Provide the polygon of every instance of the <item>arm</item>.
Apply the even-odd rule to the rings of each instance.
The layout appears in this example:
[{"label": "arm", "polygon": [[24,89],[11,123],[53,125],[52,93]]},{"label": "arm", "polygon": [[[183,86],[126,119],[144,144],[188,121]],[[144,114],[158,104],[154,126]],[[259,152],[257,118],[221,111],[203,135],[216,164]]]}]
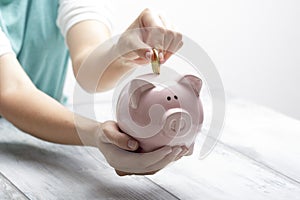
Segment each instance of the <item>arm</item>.
[{"label": "arm", "polygon": [[[160,50],[160,62],[163,63],[175,52],[182,46],[182,37],[179,33],[166,29],[168,26],[165,20],[160,17],[154,15],[150,10],[146,9],[141,14],[121,36],[116,45],[109,42],[110,35],[109,31],[104,24],[96,20],[88,20],[82,21],[74,25],[67,31],[66,38],[72,61],[73,71],[77,81],[86,91],[93,93],[107,90],[113,88],[118,80],[127,72],[139,64],[149,63],[152,51],[152,46]],[[117,175],[126,175],[131,174],[129,169],[116,169]],[[174,149],[175,154],[171,155],[168,159],[172,160],[174,155],[178,159],[186,153],[184,149],[179,155]],[[158,170],[153,170],[147,169],[146,174],[151,174]],[[150,26],[148,33],[142,34]],[[116,59],[113,63],[108,64],[112,59]],[[124,52],[127,54],[118,54]],[[132,174],[137,174],[137,171],[136,171]],[[119,156],[123,158],[127,156]],[[138,174],[145,174],[144,172]],[[161,169],[157,167],[155,169]]]},{"label": "arm", "polygon": [[[110,32],[106,25],[98,21],[94,20],[87,20],[80,22],[71,27],[67,34],[66,38],[69,49],[72,62],[73,71],[76,78],[83,88],[90,92],[94,92],[93,89],[84,86],[85,81],[79,80],[78,75],[79,70],[83,63],[96,48],[102,44],[111,37]],[[105,70],[105,66],[101,66],[101,62],[94,62],[97,66],[99,70],[103,71],[102,77],[97,88],[97,92],[104,91],[113,88],[115,84],[119,79],[123,75],[133,67],[125,64],[119,59],[111,65]],[[107,51],[101,52],[101,54],[97,55],[98,61],[105,60],[105,58],[109,56],[109,54],[113,54],[113,46],[109,46]],[[87,81],[90,81],[90,76],[88,76]]]},{"label": "arm", "polygon": [[[138,148],[138,144],[136,141],[131,145],[134,140],[126,134],[120,132],[115,122],[109,121],[101,123],[76,115],[65,108],[53,99],[36,88],[21,67],[14,54],[11,53],[0,56],[0,114],[11,122],[20,129],[36,137],[52,142],[64,144],[83,145],[83,144],[97,147],[103,154],[110,165],[118,170],[134,173],[142,173],[155,171],[161,169],[176,158],[182,150],[178,147],[171,148],[167,147],[162,148],[154,152],[143,154],[132,153],[124,150],[134,150]],[[79,39],[78,49],[77,53],[72,53],[72,59],[75,64],[78,61],[80,67],[82,61],[86,59],[88,51],[92,51],[95,37],[88,37],[83,40]],[[100,44],[105,37],[97,35]],[[124,73],[117,70],[116,78]],[[101,33],[105,33],[99,26],[95,26]],[[79,119],[81,123],[75,124],[74,118]],[[106,51],[102,56],[110,55],[110,51]],[[86,30],[79,29],[79,35]],[[78,135],[78,128],[84,134]],[[86,22],[78,23],[78,26],[85,24],[86,26]],[[74,52],[75,48],[71,46],[70,51]],[[75,25],[71,29],[75,29]],[[110,67],[119,65],[111,65]]]},{"label": "arm", "polygon": [[[109,139],[113,140],[112,131],[106,131],[113,128],[104,123],[101,123],[78,116],[83,123],[76,124],[80,126],[76,129],[74,118],[75,114],[71,112],[56,101],[36,88],[21,67],[14,54],[8,53],[0,57],[0,114],[20,129],[34,136],[42,139],[48,141],[62,144],[83,145],[83,141],[86,145],[97,146],[96,142],[98,138],[99,132],[104,127],[104,132],[107,133]],[[117,134],[122,135],[121,139],[117,141],[119,146],[125,149],[129,149],[126,143],[130,138],[126,135],[118,132]],[[77,130],[78,128],[84,131],[85,134],[79,137]]]},{"label": "arm", "polygon": [[[153,47],[160,49],[160,60],[162,64],[175,52],[182,46],[182,38],[181,34],[171,30],[171,28],[164,19],[150,11],[149,9],[145,9],[138,17],[120,37],[117,43],[113,44],[109,42],[110,32],[106,25],[96,20],[86,20],[76,24],[67,32],[66,37],[72,61],[74,75],[81,86],[88,92],[98,92],[108,90],[114,87],[117,81],[127,72],[140,64],[144,64],[149,63]],[[111,58],[115,59],[113,63],[106,64]],[[127,54],[120,54],[120,52],[126,52]],[[99,82],[98,77],[101,77]],[[80,76],[77,74],[80,72]]]},{"label": "arm", "polygon": [[[83,144],[96,147],[101,151],[110,165],[117,170],[126,172],[116,172],[120,175],[147,173],[151,173],[161,169],[174,160],[183,150],[179,147],[164,147],[156,151],[143,154],[134,153],[124,150],[136,150],[138,146],[137,142],[131,146],[129,141],[134,141],[131,137],[119,131],[117,124],[112,121],[101,123],[78,116],[65,108],[56,101],[36,88],[21,67],[14,54],[8,53],[0,56],[0,115],[4,117],[20,129],[38,138],[48,141],[62,144],[83,145]],[[76,117],[80,123],[75,123],[74,118]],[[78,129],[81,133],[79,137]]]},{"label": "arm", "polygon": [[80,139],[77,134],[73,121],[73,116],[70,112],[57,102],[37,89],[33,84],[21,67],[19,63],[13,54],[6,54],[0,57],[0,103],[0,114],[10,121],[20,129],[37,137],[48,141],[66,144],[73,144],[80,145],[81,143]]}]

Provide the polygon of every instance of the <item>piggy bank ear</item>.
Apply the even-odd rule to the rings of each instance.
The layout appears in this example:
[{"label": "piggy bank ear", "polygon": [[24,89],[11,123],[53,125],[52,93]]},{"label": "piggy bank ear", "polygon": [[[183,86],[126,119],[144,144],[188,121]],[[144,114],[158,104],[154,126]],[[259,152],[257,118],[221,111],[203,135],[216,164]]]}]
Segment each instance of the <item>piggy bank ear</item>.
[{"label": "piggy bank ear", "polygon": [[202,86],[202,80],[199,78],[193,75],[185,75],[184,77],[179,80],[179,83],[186,85],[192,88],[197,97],[200,95],[200,91]]},{"label": "piggy bank ear", "polygon": [[135,79],[131,81],[129,88],[129,99],[130,97],[129,104],[130,106],[135,109],[137,108],[140,100],[141,95],[146,91],[150,89],[155,87],[156,86],[146,80],[140,79]]}]

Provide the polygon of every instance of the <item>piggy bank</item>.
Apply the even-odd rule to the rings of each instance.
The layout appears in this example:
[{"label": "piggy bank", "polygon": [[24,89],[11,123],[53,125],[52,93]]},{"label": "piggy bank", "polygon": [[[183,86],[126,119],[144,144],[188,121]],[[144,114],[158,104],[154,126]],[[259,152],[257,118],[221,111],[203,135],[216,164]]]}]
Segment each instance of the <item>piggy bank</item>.
[{"label": "piggy bank", "polygon": [[125,85],[118,96],[115,110],[117,122],[121,130],[138,140],[140,145],[140,152],[149,152],[166,145],[171,146],[175,146],[179,145],[188,148],[194,143],[197,133],[200,132],[203,121],[203,108],[199,96],[202,85],[201,79],[193,75],[186,75],[170,76],[166,76],[162,79],[160,75],[152,74],[153,73],[138,76]]}]

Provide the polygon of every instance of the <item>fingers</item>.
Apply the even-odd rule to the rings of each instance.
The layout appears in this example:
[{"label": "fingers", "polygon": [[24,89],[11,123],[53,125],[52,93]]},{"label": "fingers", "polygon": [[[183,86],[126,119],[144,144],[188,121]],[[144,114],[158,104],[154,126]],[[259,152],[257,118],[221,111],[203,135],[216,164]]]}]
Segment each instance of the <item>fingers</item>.
[{"label": "fingers", "polygon": [[165,146],[155,151],[147,153],[142,153],[141,156],[141,162],[145,163],[149,163],[145,165],[147,166],[146,167],[155,163],[158,162],[163,159],[169,154],[173,152],[173,151],[172,147],[168,146]]},{"label": "fingers", "polygon": [[122,171],[115,169],[115,173],[116,171],[117,175],[121,176],[132,175],[134,174],[132,173],[130,173]]},{"label": "fingers", "polygon": [[165,18],[160,15],[156,14],[148,9],[145,9],[140,15],[122,35],[118,42],[117,48],[121,53],[122,56],[138,64],[144,64],[149,63],[151,56],[152,48],[156,48],[159,52],[160,63],[163,63],[184,44],[182,42],[182,37],[180,33],[173,31],[172,25],[169,24]]},{"label": "fingers", "polygon": [[144,164],[145,168],[158,162],[163,159],[168,155],[172,153],[173,151],[172,147],[168,146],[165,146],[161,148],[155,151],[154,151],[147,153],[141,153],[140,156],[140,162]]},{"label": "fingers", "polygon": [[[159,168],[152,170],[146,170],[148,167],[162,160],[168,155],[173,153],[172,148],[168,146],[165,146],[155,151],[147,153],[134,153],[126,151],[119,151],[115,153],[113,152],[114,155],[119,154],[119,156],[117,159],[113,158],[110,160],[113,165],[112,166],[116,169],[124,172],[137,174],[146,173],[160,169],[161,168]],[[118,169],[114,167],[119,165],[115,163],[122,163],[122,167],[120,164]],[[109,152],[112,152],[113,148],[112,150]]]},{"label": "fingers", "polygon": [[169,49],[165,51],[164,57],[164,61],[161,63],[164,63],[166,61],[176,52],[183,46],[183,42],[181,40],[181,43],[180,41],[176,47],[173,46],[168,48]]},{"label": "fingers", "polygon": [[188,152],[188,148],[184,146],[180,147],[183,149],[181,153],[177,155],[177,158],[176,156],[175,161],[179,160],[181,158]]},{"label": "fingers", "polygon": [[185,156],[189,156],[193,154],[194,148],[195,143],[193,143],[189,148],[187,154],[186,152]]},{"label": "fingers", "polygon": [[176,161],[183,157],[184,156],[188,156],[192,155],[194,148],[194,142],[188,149],[186,146],[182,146],[183,150],[181,154],[179,154],[175,160]]},{"label": "fingers", "polygon": [[164,29],[164,25],[158,15],[154,14],[153,12],[148,9],[145,9],[141,14],[139,18],[140,23],[140,27],[144,29],[142,31],[143,37],[143,41],[150,46],[157,49],[162,51],[164,47],[164,35],[165,31]]},{"label": "fingers", "polygon": [[107,121],[102,124],[103,136],[102,141],[106,143],[111,143],[125,150],[128,150],[133,151],[137,149],[139,145],[138,146],[138,142],[131,137],[124,133],[120,132],[119,128],[115,122],[113,121]]},{"label": "fingers", "polygon": [[160,15],[155,14],[151,11],[149,9],[145,9],[141,14],[139,18],[141,26],[140,27],[144,29],[143,32],[143,38],[145,43],[146,43],[153,48],[155,48],[161,52],[163,51],[164,47],[164,43],[165,27],[162,21],[159,16]]},{"label": "fingers", "polygon": [[153,152],[152,152],[140,154],[139,162],[139,166],[143,165],[142,169],[137,170],[133,171],[128,170],[121,170],[115,169],[116,173],[120,176],[131,175],[151,175],[155,173],[173,161],[178,157],[178,155],[182,154],[183,150],[182,148],[178,146],[172,148],[168,146],[163,147]]},{"label": "fingers", "polygon": [[141,25],[140,27],[144,28],[143,35],[143,41],[148,44],[148,45],[157,49],[161,52],[160,55],[160,59],[161,63],[163,63],[174,53],[179,49],[180,49],[183,44],[182,40],[182,36],[179,32],[173,31],[173,26],[161,15],[154,14],[153,12],[148,9],[147,9],[142,12],[142,13],[139,18],[139,22]]},{"label": "fingers", "polygon": [[156,163],[146,168],[147,173],[148,172],[158,170],[163,168],[176,159],[177,156],[183,151],[182,148],[177,146],[178,147],[173,147],[173,149],[172,153],[169,154],[162,159],[160,160]]},{"label": "fingers", "polygon": [[169,154],[171,154],[172,150],[172,148],[167,146],[153,152],[147,153],[135,153],[123,150],[119,148],[114,145],[107,143],[102,143],[99,148],[104,155],[107,161],[110,165],[111,166],[117,170],[128,173],[129,174],[133,173],[136,174],[147,173],[151,171],[156,171],[154,170],[146,170],[147,167],[163,159]]},{"label": "fingers", "polygon": [[161,62],[163,63],[167,60],[168,60],[170,56],[176,52],[181,48],[183,44],[182,39],[182,35],[174,30],[174,26],[167,21],[163,14],[160,14],[159,16],[164,25],[167,30],[167,34],[165,34],[164,41],[164,49],[165,47],[164,54],[164,60]]},{"label": "fingers", "polygon": [[160,27],[164,27],[164,25],[158,14],[156,14],[148,8],[146,8],[140,15],[139,17],[140,23],[143,27],[155,27],[159,26]]},{"label": "fingers", "polygon": [[135,153],[123,150],[119,148],[114,145],[107,143],[103,143],[99,148],[104,155],[108,163],[115,169],[117,174],[121,176],[134,174],[139,175],[148,175],[153,174],[159,170],[163,168],[171,162],[175,160],[179,155],[183,153],[183,149],[178,146],[172,148],[168,146],[163,147],[153,152],[145,153]]},{"label": "fingers", "polygon": [[115,172],[120,176],[133,175],[135,174],[131,173],[130,173],[122,171],[115,169]]},{"label": "fingers", "polygon": [[115,170],[115,171],[119,176],[134,175],[152,175],[158,172],[159,170],[149,172],[145,173],[131,173],[118,170]]}]

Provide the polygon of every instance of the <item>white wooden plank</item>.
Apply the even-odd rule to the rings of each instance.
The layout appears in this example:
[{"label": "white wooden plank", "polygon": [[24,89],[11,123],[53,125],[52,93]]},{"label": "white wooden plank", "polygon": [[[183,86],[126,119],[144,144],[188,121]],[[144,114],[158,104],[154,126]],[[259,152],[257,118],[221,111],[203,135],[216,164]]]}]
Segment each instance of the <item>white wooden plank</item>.
[{"label": "white wooden plank", "polygon": [[195,151],[195,155],[181,159],[164,170],[153,176],[149,177],[151,179],[155,182],[174,194],[181,199],[189,200],[190,199],[215,199],[230,200],[234,199],[253,200],[284,200],[288,199],[293,200],[300,200],[300,185],[296,182],[290,180],[260,165],[256,162],[219,144],[209,156],[202,160],[197,159],[196,153],[201,151],[197,147]]},{"label": "white wooden plank", "polygon": [[[182,199],[287,199],[299,199],[300,195],[299,184],[297,183],[299,146],[297,146],[298,136],[298,122],[282,116],[274,112],[265,112],[265,108],[258,107],[254,105],[238,102],[229,103],[225,129],[221,139],[226,144],[230,145],[234,149],[229,149],[223,146],[218,146],[212,154],[204,160],[198,160],[194,157],[186,158],[153,176],[149,176],[154,182]],[[137,196],[128,196],[128,192],[136,193],[131,189],[136,187],[141,191],[138,197],[149,197],[142,192],[146,189],[137,184],[141,177],[127,177],[120,179],[112,174],[109,170],[103,170],[107,165],[97,158],[97,164],[87,165],[81,163],[95,163],[94,156],[101,156],[90,149],[67,147],[45,143],[41,146],[40,141],[31,138],[29,144],[27,139],[22,136],[16,139],[16,131],[7,124],[0,125],[0,138],[1,144],[0,159],[5,158],[5,163],[10,163],[5,167],[0,162],[0,173],[2,169],[9,174],[22,190],[31,191],[27,195],[34,199],[39,198],[37,194],[47,194],[50,198],[55,198],[55,194],[64,194],[64,198],[74,198],[74,193],[64,193],[72,189],[80,197],[95,197],[86,195],[85,191],[95,190],[91,184],[81,184],[92,177],[96,177],[96,183],[104,181],[100,184],[110,183],[99,192],[104,197],[120,198],[124,195],[129,198],[133,198]],[[111,119],[111,109],[109,104],[103,103],[95,107],[98,119],[103,120]],[[124,188],[124,194],[111,196],[111,187],[116,186]],[[73,169],[71,174],[67,173],[65,162],[69,163],[68,168]],[[155,188],[154,197],[164,191]],[[15,172],[10,168],[14,168],[21,162],[21,167]],[[14,136],[8,138],[3,133],[8,131]],[[145,187],[154,187],[143,179]],[[28,183],[33,176],[35,183]],[[77,181],[82,179],[80,188]],[[64,181],[60,181],[59,177],[64,177]],[[25,177],[24,181],[17,177]],[[284,144],[280,143],[283,136]],[[37,188],[33,193],[33,186]],[[15,146],[12,141],[18,142]],[[1,151],[6,152],[4,157]],[[86,151],[93,153],[87,155]],[[279,131],[274,131],[279,126]],[[64,170],[56,170],[64,167]]]},{"label": "white wooden plank", "polygon": [[[217,147],[213,153],[206,159],[200,161],[195,158],[186,158],[173,165],[167,169],[150,178],[155,182],[177,196],[181,199],[192,199],[200,197],[204,199],[292,199],[300,199],[300,186],[297,182],[285,177],[285,170],[278,172],[271,167],[267,167],[255,161],[256,158],[249,154],[249,151],[242,151],[242,154],[238,153],[239,148],[228,148],[224,145]],[[108,120],[111,113],[110,104],[103,103],[95,106],[97,118],[101,120]],[[229,115],[232,108],[229,107],[226,123],[222,139],[226,134],[232,134],[228,128],[227,123],[234,124],[236,119]],[[248,114],[254,111],[255,105],[249,104],[252,108],[245,112],[244,107],[239,107],[241,113],[243,113],[246,119]],[[247,145],[247,140],[241,140],[239,146]],[[268,131],[265,127],[260,130],[262,135]],[[269,143],[272,142],[273,138],[269,136]],[[82,108],[86,108],[90,105],[82,105]],[[275,169],[278,169],[278,165],[274,165]],[[260,115],[259,108],[256,114]],[[269,147],[267,142],[265,148]],[[235,116],[240,119],[242,116]],[[233,132],[238,135],[240,132]],[[277,113],[273,113],[275,118]],[[242,127],[238,126],[242,132]],[[286,154],[290,151],[286,149]],[[264,164],[264,159],[260,161]],[[197,155],[197,150],[194,154]],[[241,133],[241,139],[243,134]]]},{"label": "white wooden plank", "polygon": [[226,123],[221,140],[221,141],[247,156],[293,179],[300,183],[300,122],[298,120],[291,118],[267,108],[250,103],[243,100],[233,100],[228,102],[227,110]]},{"label": "white wooden plank", "polygon": [[[237,151],[262,164],[269,167],[278,172],[283,174],[300,183],[300,147],[299,143],[300,139],[300,121],[291,118],[277,112],[258,105],[241,100],[230,98],[227,103],[227,110],[225,123],[223,132],[220,139],[222,143],[228,145]],[[105,102],[95,104],[94,109],[97,119],[101,121],[108,120],[113,118],[112,113],[111,102]],[[210,111],[206,109],[205,118],[210,118]],[[81,105],[81,108],[86,109],[92,105]],[[206,123],[202,130],[207,128]]]},{"label": "white wooden plank", "polygon": [[1,118],[0,123],[0,171],[30,199],[158,199],[178,199],[144,177],[138,177],[134,176],[128,177],[118,177],[110,167],[104,162],[102,157],[98,150],[89,148],[59,145],[52,144],[40,141],[17,130]]},{"label": "white wooden plank", "polygon": [[23,194],[12,184],[1,174],[0,175],[0,199],[3,200],[13,200],[11,199],[18,200],[24,200],[29,199]]}]

